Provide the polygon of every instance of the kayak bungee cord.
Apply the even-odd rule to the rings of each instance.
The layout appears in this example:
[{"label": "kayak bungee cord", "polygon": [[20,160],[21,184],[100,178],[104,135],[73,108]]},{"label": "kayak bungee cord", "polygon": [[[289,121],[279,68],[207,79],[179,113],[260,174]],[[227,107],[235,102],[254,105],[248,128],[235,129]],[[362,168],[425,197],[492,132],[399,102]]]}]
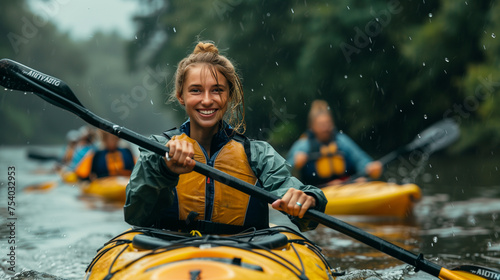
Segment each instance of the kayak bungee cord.
[{"label": "kayak bungee cord", "polygon": [[[254,244],[250,242],[251,248],[245,248],[248,242],[240,239],[255,236],[268,236],[274,234],[280,234],[276,232],[288,232],[300,236],[301,234],[287,227],[278,226],[272,228],[259,230],[254,233],[232,236],[215,236],[209,235],[198,237],[183,236],[185,237],[176,236],[173,238],[182,238],[174,241],[165,240],[171,242],[163,247],[158,247],[147,253],[127,263],[113,271],[114,266],[119,258],[128,248],[133,241],[126,239],[117,239],[124,235],[131,233],[139,233],[151,235],[156,230],[148,228],[144,230],[137,228],[122,233],[106,243],[111,246],[107,248],[102,248],[98,255],[93,260],[85,272],[91,272],[95,264],[107,253],[120,246],[125,246],[114,258],[108,269],[108,273],[105,279],[107,280],[111,279],[119,272],[127,268],[146,257],[189,247],[213,246],[216,247],[221,246],[244,250],[248,251],[266,258],[277,263],[281,266],[297,276],[298,279],[308,279],[305,273],[306,270],[301,257],[293,243],[307,243],[310,250],[317,251],[318,249],[317,245],[306,239],[289,239],[287,242],[293,250],[300,264],[300,268],[284,257],[276,254],[269,248],[262,245]],[[246,264],[240,261],[237,265],[256,270],[261,270],[260,266]],[[340,275],[333,270],[321,253],[320,258],[332,274]],[[205,258],[203,259],[223,262],[226,260],[211,258]],[[225,243],[225,241],[231,241],[244,246],[233,245]],[[183,261],[196,260],[196,258],[192,259],[180,260]],[[152,270],[157,267],[151,267],[147,270]],[[255,251],[254,249],[262,250],[264,252]],[[232,263],[228,260],[227,262]]]},{"label": "kayak bungee cord", "polygon": [[[124,127],[115,124],[96,115],[83,106],[68,86],[61,80],[42,73],[9,59],[0,59],[0,85],[9,89],[34,93],[43,99],[52,104],[75,114],[88,123],[148,150],[163,156],[168,152],[168,148]],[[335,218],[313,209],[309,209],[303,217],[315,221],[349,236],[377,250],[392,256],[415,267],[415,271],[421,270],[429,274],[442,279],[500,279],[500,272],[491,269],[470,265],[473,269],[469,271],[456,269],[450,270],[423,258],[422,254],[417,255],[407,250]],[[228,186],[258,198],[268,203],[276,201],[279,197],[209,166],[195,161],[194,171],[218,181]]]}]

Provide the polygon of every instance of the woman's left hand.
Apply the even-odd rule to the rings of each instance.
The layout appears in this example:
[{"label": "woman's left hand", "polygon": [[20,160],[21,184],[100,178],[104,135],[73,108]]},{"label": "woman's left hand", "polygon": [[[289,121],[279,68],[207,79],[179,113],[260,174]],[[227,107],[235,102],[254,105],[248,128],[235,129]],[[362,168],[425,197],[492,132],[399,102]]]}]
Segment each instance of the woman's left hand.
[{"label": "woman's left hand", "polygon": [[306,212],[310,207],[316,207],[316,201],[314,197],[309,195],[298,189],[290,188],[281,199],[279,199],[272,203],[272,207],[277,210],[285,212],[290,215],[295,216],[302,218]]}]

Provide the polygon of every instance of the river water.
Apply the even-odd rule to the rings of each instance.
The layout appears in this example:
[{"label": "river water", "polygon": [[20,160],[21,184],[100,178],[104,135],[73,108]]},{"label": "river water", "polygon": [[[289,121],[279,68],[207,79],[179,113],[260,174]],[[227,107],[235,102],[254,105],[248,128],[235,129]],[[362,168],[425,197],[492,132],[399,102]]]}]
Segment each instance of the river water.
[{"label": "river water", "polygon": [[[106,204],[101,201],[82,196],[78,187],[61,183],[57,175],[51,172],[52,163],[32,161],[26,158],[27,147],[8,147],[2,146],[0,153],[0,279],[83,279],[86,268],[102,244],[129,227],[123,220],[122,210],[119,206]],[[337,217],[343,220],[417,254],[423,253],[425,258],[449,269],[461,264],[473,264],[500,269],[500,248],[498,216],[500,212],[500,162],[493,156],[476,159],[451,160],[433,156],[420,172],[417,182],[422,188],[424,196],[414,209],[414,214],[406,219],[376,219],[365,217]],[[309,238],[321,245],[332,266],[348,273],[340,279],[435,279],[422,272],[414,272],[408,265],[328,228],[321,226],[308,234]],[[56,186],[48,191],[28,192],[26,188],[35,184],[50,181],[56,182]],[[15,193],[9,193],[9,182],[15,182]],[[42,147],[47,151],[59,151],[59,147]],[[397,166],[395,172],[403,174],[405,169]],[[15,202],[14,208],[8,209],[8,202]],[[10,171],[15,171],[12,177],[7,176]]]}]

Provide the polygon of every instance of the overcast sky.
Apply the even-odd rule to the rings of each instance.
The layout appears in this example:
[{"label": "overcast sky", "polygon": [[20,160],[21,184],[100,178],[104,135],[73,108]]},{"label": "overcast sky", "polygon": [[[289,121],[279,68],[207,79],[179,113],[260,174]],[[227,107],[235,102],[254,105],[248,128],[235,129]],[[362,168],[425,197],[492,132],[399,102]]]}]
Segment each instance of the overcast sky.
[{"label": "overcast sky", "polygon": [[48,1],[38,0],[30,0],[30,5],[36,14],[48,18],[57,25],[61,31],[70,31],[72,37],[78,39],[83,39],[91,37],[96,30],[110,31],[115,30],[127,38],[133,38],[135,29],[131,21],[131,17],[139,8],[139,0],[52,0]]}]

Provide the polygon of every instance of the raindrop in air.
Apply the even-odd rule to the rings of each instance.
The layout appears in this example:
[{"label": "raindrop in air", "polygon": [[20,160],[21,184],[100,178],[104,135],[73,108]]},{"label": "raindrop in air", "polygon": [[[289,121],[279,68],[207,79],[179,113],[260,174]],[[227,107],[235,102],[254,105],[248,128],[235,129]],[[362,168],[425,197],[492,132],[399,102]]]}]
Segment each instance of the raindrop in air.
[{"label": "raindrop in air", "polygon": [[151,105],[154,105],[153,100],[150,100]]},{"label": "raindrop in air", "polygon": [[292,15],[294,12],[293,8],[292,7],[291,9]]},{"label": "raindrop in air", "polygon": [[176,33],[176,28],[174,26],[173,29],[174,33]]},{"label": "raindrop in air", "polygon": [[492,33],[491,36],[492,38],[496,38],[496,37],[495,33]]},{"label": "raindrop in air", "polygon": [[410,100],[411,104],[414,105],[414,101],[412,100]]},{"label": "raindrop in air", "polygon": [[430,13],[428,14],[429,18],[432,18],[434,16],[432,15],[434,14]]},{"label": "raindrop in air", "polygon": [[426,114],[424,114],[424,119],[427,119],[428,118]]},{"label": "raindrop in air", "polygon": [[436,243],[438,242],[438,237],[436,236],[434,237],[433,238],[433,242]]},{"label": "raindrop in air", "polygon": [[445,62],[449,62],[449,59],[447,57],[443,60],[445,60]]},{"label": "raindrop in air", "polygon": [[424,61],[422,64],[425,68],[426,64]]},{"label": "raindrop in air", "polygon": [[266,100],[266,96],[263,96],[263,100]]},{"label": "raindrop in air", "polygon": [[349,77],[346,75],[344,75],[344,78],[347,79]]},{"label": "raindrop in air", "polygon": [[276,65],[279,66],[278,62],[275,62]]}]

